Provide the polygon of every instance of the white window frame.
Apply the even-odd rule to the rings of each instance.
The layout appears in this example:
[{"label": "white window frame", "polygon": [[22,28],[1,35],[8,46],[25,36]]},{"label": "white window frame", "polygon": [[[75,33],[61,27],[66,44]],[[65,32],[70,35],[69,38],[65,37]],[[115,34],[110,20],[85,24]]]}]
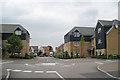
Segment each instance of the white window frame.
[{"label": "white window frame", "polygon": [[101,31],[101,28],[98,28],[98,35]]},{"label": "white window frame", "polygon": [[79,42],[74,42],[74,46],[79,46]]},{"label": "white window frame", "polygon": [[100,39],[98,39],[98,44],[102,44],[102,40]]},{"label": "white window frame", "polygon": [[22,33],[22,31],[18,30],[16,30],[15,33],[17,35],[21,35]]},{"label": "white window frame", "polygon": [[74,37],[80,37],[80,33],[78,32],[74,32]]}]

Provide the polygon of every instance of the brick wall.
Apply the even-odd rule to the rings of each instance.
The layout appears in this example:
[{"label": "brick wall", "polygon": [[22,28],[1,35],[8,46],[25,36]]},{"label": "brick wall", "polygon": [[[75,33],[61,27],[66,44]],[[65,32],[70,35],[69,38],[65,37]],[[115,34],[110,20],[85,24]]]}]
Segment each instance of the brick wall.
[{"label": "brick wall", "polygon": [[[24,58],[26,51],[28,55],[29,53],[29,44],[26,40],[22,40],[22,42],[23,48],[21,52],[21,56],[23,56]],[[4,58],[5,57],[9,57],[10,54],[7,52],[6,52],[2,54]],[[6,44],[7,40],[2,40],[2,43],[5,48]]]},{"label": "brick wall", "polygon": [[107,51],[110,56],[110,54],[114,55],[112,54],[117,54],[118,56],[118,29],[114,27],[112,29],[106,37],[107,41],[106,39],[107,45]]},{"label": "brick wall", "polygon": [[[71,57],[71,52],[73,52],[73,55],[76,56],[75,53],[76,53],[76,49],[74,45],[74,41],[70,41],[70,42],[64,44],[64,51],[67,51]],[[89,54],[87,50],[91,44],[90,42],[86,42],[85,41],[83,50],[82,54],[83,54],[87,57],[91,56],[90,55],[90,52]],[[80,55],[81,55],[81,51],[80,44],[77,49],[78,50]]]}]

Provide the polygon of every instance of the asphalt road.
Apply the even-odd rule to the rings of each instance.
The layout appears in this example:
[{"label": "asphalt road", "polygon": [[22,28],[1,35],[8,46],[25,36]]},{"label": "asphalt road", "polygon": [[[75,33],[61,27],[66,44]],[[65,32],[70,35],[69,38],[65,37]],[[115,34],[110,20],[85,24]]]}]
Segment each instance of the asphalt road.
[{"label": "asphalt road", "polygon": [[45,78],[49,79],[49,78],[53,79],[57,79],[64,80],[68,78],[79,78],[77,79],[82,78],[112,78],[107,75],[97,70],[97,67],[99,64],[106,63],[108,62],[106,60],[94,59],[71,59],[67,60],[66,58],[66,60],[60,59],[56,59],[52,57],[36,57],[35,59],[31,60],[15,60],[4,61],[2,67],[6,68],[6,69],[10,70],[11,74],[10,77],[12,80],[15,78],[19,79],[23,78],[27,78],[31,79],[36,78],[40,79]]}]

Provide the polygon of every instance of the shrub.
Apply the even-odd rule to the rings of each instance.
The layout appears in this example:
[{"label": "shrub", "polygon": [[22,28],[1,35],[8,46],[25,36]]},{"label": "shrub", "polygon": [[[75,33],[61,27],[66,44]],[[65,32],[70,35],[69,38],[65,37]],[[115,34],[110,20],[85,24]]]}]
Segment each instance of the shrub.
[{"label": "shrub", "polygon": [[59,52],[57,56],[57,58],[62,58],[61,54],[63,53],[61,52]]},{"label": "shrub", "polygon": [[[97,56],[92,56],[92,58],[103,59],[107,59],[107,55],[101,55]],[[120,59],[119,55],[110,55],[109,54],[108,59]]]},{"label": "shrub", "polygon": [[71,58],[73,58],[73,52],[71,52]]},{"label": "shrub", "polygon": [[34,55],[32,54],[30,54],[30,59],[34,58]]},{"label": "shrub", "polygon": [[71,58],[68,53],[67,50],[65,53],[64,51],[63,58],[64,59],[70,59]]},{"label": "shrub", "polygon": [[85,55],[81,55],[81,58],[86,58]]}]

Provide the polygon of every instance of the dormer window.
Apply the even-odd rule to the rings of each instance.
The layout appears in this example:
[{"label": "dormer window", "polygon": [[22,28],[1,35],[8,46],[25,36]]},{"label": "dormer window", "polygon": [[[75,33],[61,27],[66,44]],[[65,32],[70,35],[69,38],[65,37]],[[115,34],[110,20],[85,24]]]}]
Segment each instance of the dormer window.
[{"label": "dormer window", "polygon": [[15,33],[17,35],[21,35],[23,33],[19,30],[16,30]]},{"label": "dormer window", "polygon": [[15,34],[18,35],[22,35],[22,29],[18,26],[15,30]]},{"label": "dormer window", "polygon": [[74,32],[74,37],[80,37],[80,33],[78,32]]},{"label": "dormer window", "polygon": [[73,33],[74,37],[80,37],[80,33],[78,29],[75,29]]},{"label": "dormer window", "polygon": [[101,31],[101,28],[98,28],[98,35]]}]

